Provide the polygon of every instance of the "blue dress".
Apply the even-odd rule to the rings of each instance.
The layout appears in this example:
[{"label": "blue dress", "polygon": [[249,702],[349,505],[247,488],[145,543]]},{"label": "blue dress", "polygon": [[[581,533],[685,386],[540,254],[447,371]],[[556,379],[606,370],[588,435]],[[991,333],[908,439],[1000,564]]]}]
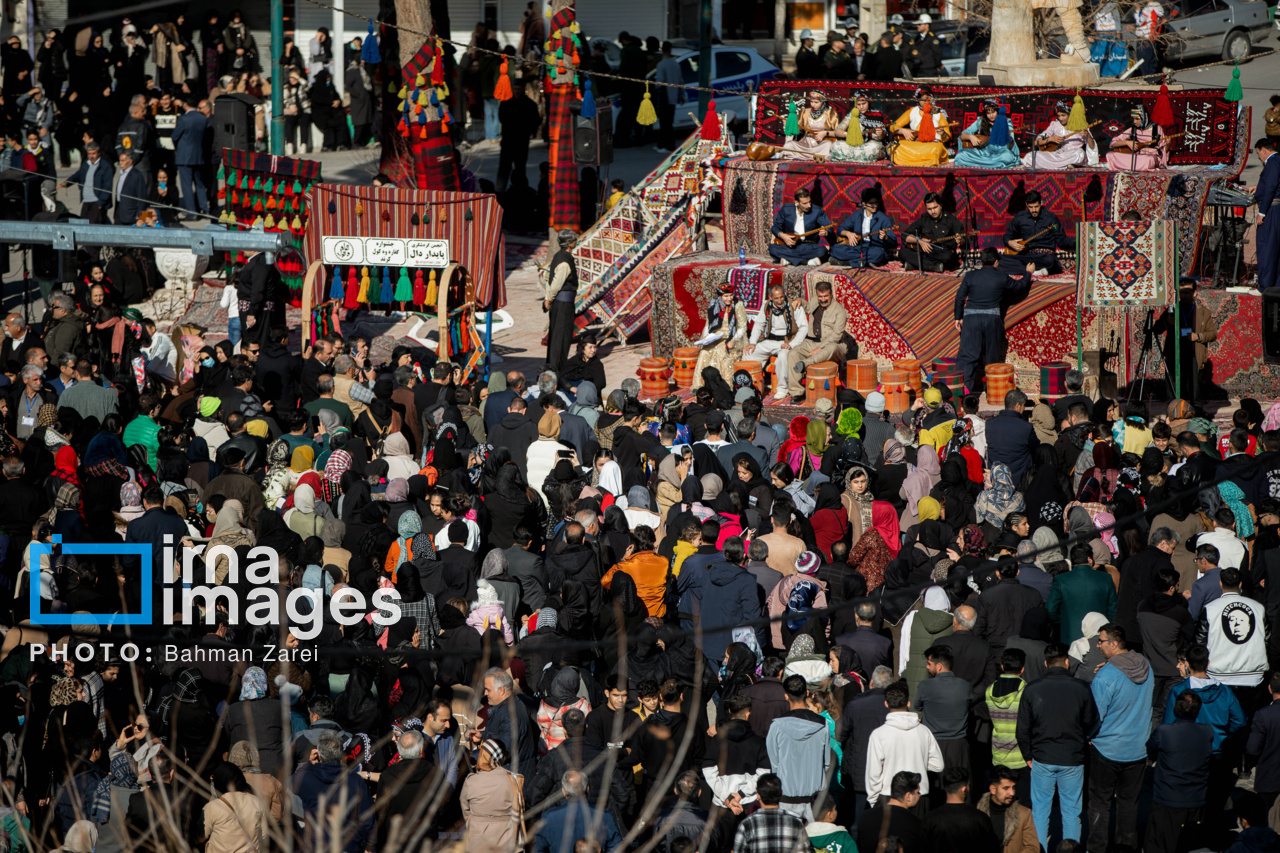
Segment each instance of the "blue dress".
[{"label": "blue dress", "polygon": [[[1008,147],[997,147],[989,144],[981,148],[971,148],[959,150],[953,160],[955,167],[962,168],[1007,169],[1022,166],[1012,125],[1006,116],[1010,141]],[[975,135],[981,133],[981,121],[979,118],[962,132]]]}]

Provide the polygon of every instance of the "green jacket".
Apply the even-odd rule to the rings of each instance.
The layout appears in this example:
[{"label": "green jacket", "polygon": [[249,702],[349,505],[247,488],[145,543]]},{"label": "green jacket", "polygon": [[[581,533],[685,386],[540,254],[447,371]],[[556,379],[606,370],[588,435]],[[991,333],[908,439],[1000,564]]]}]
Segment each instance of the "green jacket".
[{"label": "green jacket", "polygon": [[938,640],[954,633],[953,618],[950,612],[922,608],[916,612],[910,630],[910,655],[905,669],[901,675],[908,683],[910,694],[914,698],[918,686],[927,676],[924,652]]},{"label": "green jacket", "polygon": [[1063,644],[1068,645],[1083,636],[1082,621],[1085,615],[1094,611],[1104,614],[1109,621],[1114,620],[1117,606],[1117,597],[1115,585],[1107,572],[1096,570],[1086,565],[1076,565],[1070,571],[1059,575],[1054,579],[1047,605],[1050,618],[1060,626],[1059,637]]},{"label": "green jacket", "polygon": [[78,311],[73,311],[55,320],[50,312],[44,338],[45,348],[51,363],[55,364],[58,357],[65,352],[72,352],[79,355],[84,346],[86,317]]},{"label": "green jacket", "polygon": [[147,416],[139,415],[124,428],[122,440],[126,448],[139,444],[144,446],[147,450],[149,464],[154,472],[156,465],[156,456],[158,449],[158,433],[160,428],[155,420]]},{"label": "green jacket", "polygon": [[1017,743],[1017,725],[1020,703],[1026,683],[1020,676],[1003,674],[987,689],[985,699],[993,727],[991,735],[992,763],[1016,769],[1028,766]]}]

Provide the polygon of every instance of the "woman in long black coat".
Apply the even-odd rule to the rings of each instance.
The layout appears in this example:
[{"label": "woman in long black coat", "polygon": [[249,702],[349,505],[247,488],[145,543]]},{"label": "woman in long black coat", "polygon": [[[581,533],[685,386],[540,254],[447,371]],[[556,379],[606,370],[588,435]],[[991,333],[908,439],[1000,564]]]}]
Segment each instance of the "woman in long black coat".
[{"label": "woman in long black coat", "polygon": [[312,122],[323,135],[323,150],[332,150],[350,147],[350,137],[346,127],[345,111],[340,98],[333,84],[328,71],[322,70],[317,73],[309,93],[312,106]]}]

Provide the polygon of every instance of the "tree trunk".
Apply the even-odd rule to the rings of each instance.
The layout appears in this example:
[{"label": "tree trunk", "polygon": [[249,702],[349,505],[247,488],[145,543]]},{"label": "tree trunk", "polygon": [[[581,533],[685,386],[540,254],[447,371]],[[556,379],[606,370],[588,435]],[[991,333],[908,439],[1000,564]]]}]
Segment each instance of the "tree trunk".
[{"label": "tree trunk", "polygon": [[[432,17],[429,3],[419,0],[395,0],[396,13],[398,26],[414,33],[431,33]],[[406,33],[406,37],[400,40],[399,49],[399,61],[402,68],[412,60],[425,39],[421,36]]]},{"label": "tree trunk", "polygon": [[1021,0],[994,0],[991,13],[991,31],[993,36],[987,62],[992,65],[1004,67],[1029,64],[1036,61],[1033,14],[1030,6]]}]

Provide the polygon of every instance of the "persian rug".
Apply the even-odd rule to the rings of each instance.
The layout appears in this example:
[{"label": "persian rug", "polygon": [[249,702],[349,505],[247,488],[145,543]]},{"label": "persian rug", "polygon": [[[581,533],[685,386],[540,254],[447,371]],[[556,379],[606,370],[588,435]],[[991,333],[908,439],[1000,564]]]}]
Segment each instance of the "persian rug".
[{"label": "persian rug", "polygon": [[1137,310],[1167,306],[1177,295],[1179,265],[1176,224],[1169,221],[1084,223],[1079,230],[1078,301],[1083,306],[1094,308],[1126,308]]}]

